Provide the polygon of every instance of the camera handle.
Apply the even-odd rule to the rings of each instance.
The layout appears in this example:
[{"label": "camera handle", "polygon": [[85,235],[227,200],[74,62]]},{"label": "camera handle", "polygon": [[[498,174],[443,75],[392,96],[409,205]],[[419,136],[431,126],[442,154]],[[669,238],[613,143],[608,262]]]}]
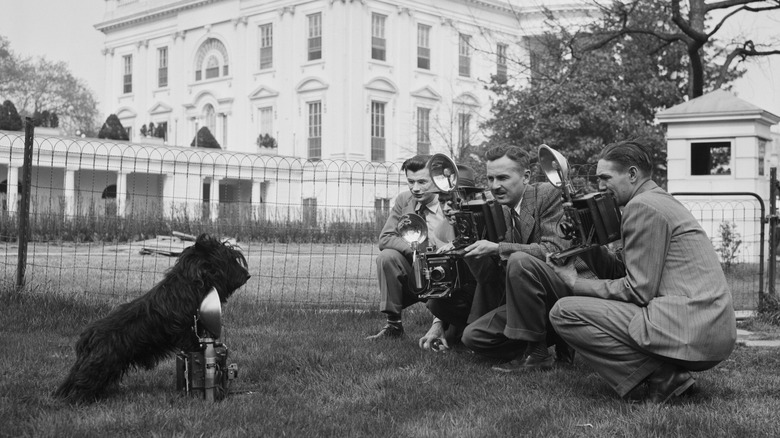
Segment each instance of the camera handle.
[{"label": "camera handle", "polygon": [[414,292],[418,293],[424,291],[428,288],[428,281],[427,274],[428,272],[427,259],[424,254],[420,254],[418,242],[412,242],[411,245],[413,252],[412,268],[413,274],[411,286]]}]

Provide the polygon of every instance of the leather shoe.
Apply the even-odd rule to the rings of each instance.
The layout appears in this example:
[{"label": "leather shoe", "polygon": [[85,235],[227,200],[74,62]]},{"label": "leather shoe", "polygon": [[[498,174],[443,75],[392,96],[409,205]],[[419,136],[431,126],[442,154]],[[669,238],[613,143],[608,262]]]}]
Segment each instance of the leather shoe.
[{"label": "leather shoe", "polygon": [[647,378],[648,386],[646,401],[651,403],[662,404],[667,402],[673,398],[681,395],[695,384],[695,380],[688,371],[674,365],[668,364],[663,366],[654,372]]},{"label": "leather shoe", "polygon": [[548,353],[544,355],[536,353],[532,353],[526,355],[521,358],[512,360],[512,361],[494,366],[491,368],[494,370],[507,373],[518,372],[523,372],[541,370],[548,370],[552,369],[554,363],[554,359],[552,355]]},{"label": "leather shoe", "polygon": [[555,348],[556,354],[555,360],[556,364],[563,365],[572,365],[574,362],[575,350],[563,341],[558,341]]},{"label": "leather shoe", "polygon": [[372,341],[386,338],[399,338],[404,336],[404,330],[402,324],[393,324],[388,323],[376,334],[365,338]]}]

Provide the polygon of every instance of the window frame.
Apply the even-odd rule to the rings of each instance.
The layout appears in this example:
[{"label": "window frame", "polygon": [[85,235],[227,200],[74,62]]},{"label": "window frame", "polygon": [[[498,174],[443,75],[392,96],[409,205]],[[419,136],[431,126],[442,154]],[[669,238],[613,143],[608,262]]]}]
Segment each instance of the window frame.
[{"label": "window frame", "polygon": [[[307,108],[307,157],[311,160],[322,160],[322,121],[323,109],[322,100],[311,100],[306,102]],[[319,110],[315,113],[311,112],[315,106]],[[311,134],[318,134],[314,136]]]},{"label": "window frame", "polygon": [[471,49],[470,45],[471,35],[459,33],[458,55],[458,73],[459,77],[467,78],[471,78]]},{"label": "window frame", "polygon": [[273,23],[266,23],[258,26],[259,38],[259,55],[258,66],[259,70],[265,70],[273,68]]},{"label": "window frame", "polygon": [[[417,68],[430,71],[431,69],[431,55],[430,38],[432,26],[418,22],[417,29]],[[421,61],[425,61],[426,66],[421,66]]]},{"label": "window frame", "polygon": [[[386,161],[387,153],[387,139],[386,135],[387,121],[387,102],[381,100],[371,99],[370,104],[370,115],[371,157],[371,162],[382,162]],[[380,112],[374,110],[381,108]]]},{"label": "window frame", "polygon": [[133,58],[133,54],[123,55],[123,94],[129,94],[133,92],[132,88],[132,80]]},{"label": "window frame", "polygon": [[386,29],[387,15],[372,12],[371,17],[371,59],[374,60],[386,62],[387,60],[387,48]]},{"label": "window frame", "polygon": [[322,15],[321,11],[307,15],[307,61],[315,61],[323,59],[322,46],[322,29],[323,31]]}]

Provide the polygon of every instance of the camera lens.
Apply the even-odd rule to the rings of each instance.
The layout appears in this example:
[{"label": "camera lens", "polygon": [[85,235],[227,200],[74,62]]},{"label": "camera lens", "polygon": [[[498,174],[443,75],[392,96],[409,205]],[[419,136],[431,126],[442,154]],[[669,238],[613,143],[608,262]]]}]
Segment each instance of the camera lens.
[{"label": "camera lens", "polygon": [[441,266],[437,266],[431,270],[430,275],[431,280],[436,281],[440,281],[444,279],[446,274],[445,270]]}]

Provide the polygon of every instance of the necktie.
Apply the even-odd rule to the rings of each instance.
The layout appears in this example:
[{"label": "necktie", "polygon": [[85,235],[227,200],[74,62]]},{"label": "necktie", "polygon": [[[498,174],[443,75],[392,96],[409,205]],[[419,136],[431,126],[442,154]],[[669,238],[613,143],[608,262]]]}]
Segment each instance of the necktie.
[{"label": "necktie", "polygon": [[519,215],[515,209],[511,209],[511,214],[513,225],[513,237],[514,243],[522,243],[521,222]]}]

